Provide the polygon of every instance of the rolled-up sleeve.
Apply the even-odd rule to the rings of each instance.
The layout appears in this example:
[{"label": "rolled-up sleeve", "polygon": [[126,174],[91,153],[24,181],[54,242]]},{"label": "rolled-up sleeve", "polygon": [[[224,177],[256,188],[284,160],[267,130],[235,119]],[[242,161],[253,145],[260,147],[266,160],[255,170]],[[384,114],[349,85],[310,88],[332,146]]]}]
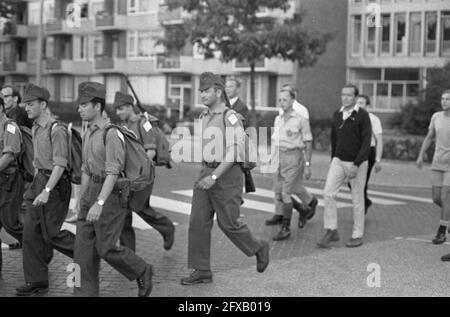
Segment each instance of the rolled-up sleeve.
[{"label": "rolled-up sleeve", "polygon": [[16,124],[12,123],[10,123],[5,127],[4,142],[4,147],[2,153],[3,154],[7,154],[18,155],[21,151],[21,143],[20,132],[19,128]]},{"label": "rolled-up sleeve", "polygon": [[302,135],[302,138],[303,142],[309,142],[313,141],[313,136],[311,131],[310,122],[311,121],[301,118],[300,119],[300,127]]},{"label": "rolled-up sleeve", "polygon": [[105,170],[105,175],[120,175],[124,169],[125,163],[125,141],[120,139],[124,137],[119,130],[115,129],[110,129],[107,134],[106,139],[106,144],[105,149],[106,153]]},{"label": "rolled-up sleeve", "polygon": [[57,126],[52,129],[51,133],[52,143],[52,155],[53,167],[57,166],[62,167],[66,169],[68,168],[69,157],[69,153],[68,136],[66,128],[62,126]]}]

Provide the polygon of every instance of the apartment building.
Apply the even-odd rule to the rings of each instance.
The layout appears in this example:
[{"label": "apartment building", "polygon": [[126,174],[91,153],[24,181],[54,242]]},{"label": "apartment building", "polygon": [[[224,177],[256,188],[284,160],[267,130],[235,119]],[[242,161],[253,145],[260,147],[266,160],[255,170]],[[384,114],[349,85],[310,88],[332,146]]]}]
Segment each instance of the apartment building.
[{"label": "apartment building", "polygon": [[[373,99],[374,111],[386,116],[399,110],[401,106],[416,102],[420,92],[427,84],[427,69],[444,66],[450,59],[450,0],[349,0],[348,18],[347,63],[347,80],[359,84],[361,92],[368,95]],[[374,12],[376,17],[372,19]]]},{"label": "apartment building", "polygon": [[[182,23],[184,14],[181,10],[169,11],[163,1],[151,0],[45,0],[44,9],[44,52],[42,84],[49,88],[56,101],[70,102],[76,99],[78,83],[88,80],[106,83],[108,93],[107,102],[111,104],[116,90],[127,91],[126,83],[120,74],[126,74],[130,79],[142,102],[149,105],[159,104],[174,109],[181,109],[184,105],[194,106],[199,104],[199,75],[204,71],[213,71],[224,76],[237,75],[243,79],[243,98],[249,97],[249,65],[235,62],[223,65],[218,59],[206,60],[191,46],[187,46],[179,56],[165,56],[163,47],[155,46],[157,37],[163,35],[163,23]],[[36,82],[37,33],[40,17],[40,0],[35,0],[17,1],[16,15],[13,22],[15,26],[13,30],[0,35],[0,83],[12,83],[23,88],[27,82]],[[258,107],[276,107],[276,93],[283,84],[292,80],[293,63],[274,60],[263,60],[257,65],[256,88],[256,102]],[[260,13],[260,17],[293,14],[295,6],[288,13],[264,11]]]}]

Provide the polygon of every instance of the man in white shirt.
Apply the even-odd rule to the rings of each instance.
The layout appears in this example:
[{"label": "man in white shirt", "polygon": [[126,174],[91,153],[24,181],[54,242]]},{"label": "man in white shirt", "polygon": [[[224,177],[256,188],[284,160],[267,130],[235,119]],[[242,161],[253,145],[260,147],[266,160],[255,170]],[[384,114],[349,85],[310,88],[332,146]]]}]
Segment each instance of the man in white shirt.
[{"label": "man in white shirt", "polygon": [[[297,191],[299,197],[307,197],[306,201],[299,202],[299,198],[294,196],[292,198],[294,208],[299,212],[298,228],[303,229],[306,225],[307,221],[312,219],[314,217],[318,203],[318,201],[313,195],[309,193],[305,187],[302,182],[298,187],[299,191]],[[308,120],[308,125],[309,123],[310,117],[308,109],[297,101],[294,100],[293,108],[294,112],[298,114],[305,119]],[[282,224],[283,215],[281,211],[276,213],[274,217],[266,221],[266,226],[272,226]],[[298,97],[296,89],[290,84],[286,84],[282,86],[281,92],[288,92],[295,95],[295,99]],[[280,115],[281,117],[284,113],[283,109],[280,109]],[[311,162],[306,162],[306,166],[310,168]]]}]

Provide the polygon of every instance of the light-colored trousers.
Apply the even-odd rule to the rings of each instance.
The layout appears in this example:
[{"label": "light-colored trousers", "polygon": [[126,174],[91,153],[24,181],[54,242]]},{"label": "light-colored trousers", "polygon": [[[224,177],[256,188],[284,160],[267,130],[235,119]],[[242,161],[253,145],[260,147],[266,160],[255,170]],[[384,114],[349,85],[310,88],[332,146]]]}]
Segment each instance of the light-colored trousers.
[{"label": "light-colored trousers", "polygon": [[[333,158],[328,174],[324,192],[325,203],[324,222],[325,229],[332,230],[338,230],[337,200],[336,199],[341,187],[349,182],[348,178],[350,170],[353,165],[353,162],[344,162],[337,158]],[[349,180],[352,188],[353,214],[353,222],[354,220],[352,239],[361,238],[364,236],[365,214],[364,189],[367,176],[368,163],[366,160],[359,168],[356,178]]]}]

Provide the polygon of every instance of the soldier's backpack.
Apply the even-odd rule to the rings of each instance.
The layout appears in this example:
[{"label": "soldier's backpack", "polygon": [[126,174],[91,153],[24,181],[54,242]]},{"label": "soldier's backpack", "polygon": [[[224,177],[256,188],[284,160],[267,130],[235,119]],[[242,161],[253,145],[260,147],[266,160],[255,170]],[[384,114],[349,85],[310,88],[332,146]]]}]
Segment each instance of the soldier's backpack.
[{"label": "soldier's backpack", "polygon": [[[155,166],[164,166],[168,168],[171,168],[170,144],[163,132],[159,127],[159,119],[146,113],[141,117],[141,125],[147,124],[143,121],[147,121],[151,124],[151,128],[155,136],[156,140],[156,155],[154,159]],[[140,139],[143,140],[142,135],[140,135]]]},{"label": "soldier's backpack", "polygon": [[50,135],[50,142],[52,142],[51,133],[54,128],[59,125],[64,127],[67,131],[68,135],[69,157],[68,168],[69,178],[72,184],[81,185],[81,180],[82,150],[82,139],[80,134],[77,130],[73,128],[72,123],[66,125],[60,122],[55,121],[52,125],[49,131]]},{"label": "soldier's backpack", "polygon": [[125,146],[125,166],[121,176],[128,179],[130,182],[131,192],[140,192],[153,182],[155,176],[152,167],[152,163],[143,146],[133,131],[125,127],[111,124],[105,130],[103,136],[103,141],[106,147],[106,138],[108,133],[111,129],[115,129],[117,132],[119,137]]},{"label": "soldier's backpack", "polygon": [[[244,147],[245,151],[244,153],[245,155],[243,162],[239,162],[243,171],[245,172],[249,172],[257,167],[257,149],[253,142],[252,142],[248,133],[245,133]],[[227,127],[226,122],[227,114],[231,109],[227,108],[224,112],[223,117],[223,123],[225,127]]]},{"label": "soldier's backpack", "polygon": [[[32,182],[34,177],[35,171],[33,164],[34,156],[34,152],[32,138],[32,134],[31,129],[25,126],[19,126],[19,130],[21,141],[21,152],[15,157],[19,170],[23,177],[26,182]],[[13,124],[17,126],[13,120],[8,120],[5,124],[5,128],[9,124]]]}]

